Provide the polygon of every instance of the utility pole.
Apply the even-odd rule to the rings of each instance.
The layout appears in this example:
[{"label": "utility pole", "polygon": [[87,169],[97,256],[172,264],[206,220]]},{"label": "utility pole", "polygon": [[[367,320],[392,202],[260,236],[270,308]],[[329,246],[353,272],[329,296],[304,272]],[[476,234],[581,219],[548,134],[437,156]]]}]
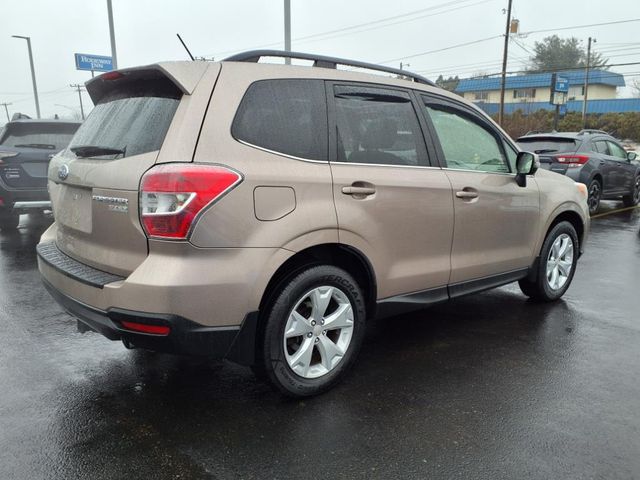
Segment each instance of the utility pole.
[{"label": "utility pole", "polygon": [[[284,46],[286,52],[291,52],[291,13],[290,0],[284,0]],[[286,57],[285,62],[289,66],[291,63],[291,59]]]},{"label": "utility pole", "polygon": [[13,35],[12,38],[18,38],[23,39],[27,41],[28,51],[29,58],[31,71],[32,83],[35,101],[37,119],[41,118],[39,102],[36,80],[32,51],[30,37],[24,36]]},{"label": "utility pole", "polygon": [[12,103],[8,103],[4,102],[6,103],[0,103],[0,105],[4,106],[5,111],[7,119],[7,123],[8,121],[9,123],[10,119],[8,108],[9,105],[12,105]]},{"label": "utility pole", "polygon": [[118,68],[117,59],[116,45],[115,38],[113,17],[112,4],[112,0],[107,0],[108,17],[110,37],[111,49],[112,63],[114,71]]},{"label": "utility pole", "polygon": [[81,113],[81,117],[84,122],[85,118],[82,99],[82,85],[80,84],[70,84],[70,87],[75,88],[76,88],[78,93],[80,106]]},{"label": "utility pole", "polygon": [[504,105],[505,89],[506,75],[508,48],[510,32],[511,17],[512,7],[512,0],[508,0],[507,17],[504,44],[503,57],[501,79],[500,100],[500,104],[498,122],[501,126],[503,122],[504,110]]},{"label": "utility pole", "polygon": [[407,63],[400,62],[399,69],[402,70],[403,70],[404,67],[410,67],[410,65],[411,64]]},{"label": "utility pole", "polygon": [[588,89],[589,84],[588,82],[589,78],[591,55],[591,48],[592,42],[596,44],[596,39],[591,37],[588,38],[587,58],[585,71],[584,92],[582,110],[582,117],[583,129],[587,127],[586,115],[587,111]]}]

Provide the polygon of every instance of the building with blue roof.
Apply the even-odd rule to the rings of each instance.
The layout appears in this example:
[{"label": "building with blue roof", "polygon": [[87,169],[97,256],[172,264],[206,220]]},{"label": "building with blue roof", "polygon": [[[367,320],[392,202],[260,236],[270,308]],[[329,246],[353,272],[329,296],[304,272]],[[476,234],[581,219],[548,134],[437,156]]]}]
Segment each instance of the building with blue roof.
[{"label": "building with blue roof", "polygon": [[[552,73],[531,73],[533,74],[507,76],[505,83],[505,104],[548,104],[549,108],[553,108],[550,104]],[[486,77],[484,78],[473,78],[460,80],[455,91],[466,99],[477,103],[500,104],[501,77]],[[624,76],[614,72],[596,69],[589,72],[589,80],[588,101],[595,100],[607,100],[616,99],[617,88],[625,86]],[[581,102],[584,98],[585,71],[581,70],[559,71],[558,75],[568,79],[569,87],[568,98],[569,102]]]}]

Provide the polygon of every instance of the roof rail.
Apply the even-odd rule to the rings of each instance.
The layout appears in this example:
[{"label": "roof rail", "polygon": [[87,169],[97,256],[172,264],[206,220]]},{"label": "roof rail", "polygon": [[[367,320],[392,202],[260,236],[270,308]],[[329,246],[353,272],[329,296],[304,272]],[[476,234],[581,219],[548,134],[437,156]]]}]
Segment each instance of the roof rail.
[{"label": "roof rail", "polygon": [[297,52],[290,52],[278,50],[255,50],[243,52],[226,58],[222,61],[247,62],[252,62],[256,63],[263,57],[271,57],[310,60],[314,62],[313,66],[327,68],[336,69],[337,65],[342,65],[395,74],[412,80],[418,83],[426,84],[432,86],[436,86],[435,83],[420,75],[404,70],[397,69],[392,67],[386,67],[370,63],[333,57]]},{"label": "roof rail", "polygon": [[602,130],[596,129],[582,129],[579,133],[578,131],[578,135],[591,134],[604,134],[608,135],[608,132]]}]

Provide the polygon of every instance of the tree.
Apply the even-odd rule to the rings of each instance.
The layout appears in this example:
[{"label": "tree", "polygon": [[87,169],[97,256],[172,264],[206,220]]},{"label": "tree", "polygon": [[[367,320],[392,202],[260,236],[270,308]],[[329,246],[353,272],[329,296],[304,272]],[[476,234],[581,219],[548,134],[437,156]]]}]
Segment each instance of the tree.
[{"label": "tree", "polygon": [[[532,72],[546,72],[550,71],[586,67],[587,51],[582,41],[574,37],[568,38],[561,38],[555,35],[544,38],[541,42],[535,42],[534,47],[534,55],[530,58],[528,70]],[[592,47],[590,64],[591,68],[608,68],[606,65],[608,59],[604,58],[601,53],[594,52]]]},{"label": "tree", "polygon": [[435,84],[449,91],[454,91],[457,87],[459,82],[459,78],[457,75],[454,77],[450,77],[446,79],[441,75],[436,79]]}]

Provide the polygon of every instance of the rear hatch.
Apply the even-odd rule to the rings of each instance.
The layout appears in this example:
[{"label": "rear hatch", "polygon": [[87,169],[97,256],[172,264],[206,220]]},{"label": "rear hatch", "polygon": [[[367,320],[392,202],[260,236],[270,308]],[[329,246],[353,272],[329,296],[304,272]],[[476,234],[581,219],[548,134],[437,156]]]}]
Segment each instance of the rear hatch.
[{"label": "rear hatch", "polygon": [[[127,276],[145,259],[148,253],[147,237],[141,227],[138,210],[138,190],[142,175],[157,162],[162,145],[169,131],[180,130],[185,111],[184,104],[207,67],[202,62],[194,63],[188,72],[186,84],[161,65],[108,73],[89,82],[87,88],[96,106],[71,141],[67,149],[53,159],[49,171],[49,187],[57,229],[57,246],[63,252],[81,262],[107,272]],[[192,161],[193,143],[189,157],[174,160]]]},{"label": "rear hatch", "polygon": [[574,138],[570,137],[535,135],[537,136],[521,137],[517,141],[522,150],[539,154],[540,163],[541,168],[562,174],[566,174],[568,164],[557,160],[560,158],[564,159],[563,155],[573,155],[578,149],[581,143]]},{"label": "rear hatch", "polygon": [[0,139],[0,178],[5,185],[12,189],[45,189],[47,182],[47,171],[51,158],[67,146],[80,124],[75,122],[53,121],[37,121],[26,120],[7,123]]}]

